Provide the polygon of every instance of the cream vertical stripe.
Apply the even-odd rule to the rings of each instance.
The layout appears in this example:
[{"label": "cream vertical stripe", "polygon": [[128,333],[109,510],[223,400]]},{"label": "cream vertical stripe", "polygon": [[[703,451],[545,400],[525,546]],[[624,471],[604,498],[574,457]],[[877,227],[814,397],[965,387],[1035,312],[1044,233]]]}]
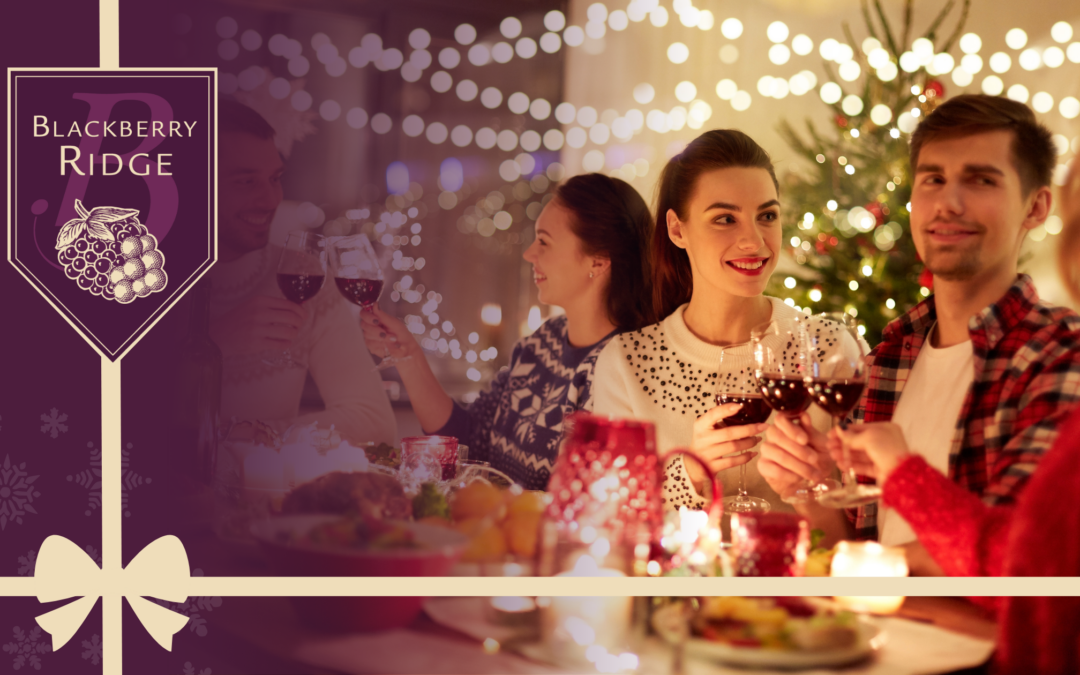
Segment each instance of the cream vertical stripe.
[{"label": "cream vertical stripe", "polygon": [[112,69],[119,68],[119,0],[100,0],[99,9],[99,68],[106,69]]},{"label": "cream vertical stripe", "polygon": [[122,491],[121,420],[121,363],[119,359],[114,362],[102,355],[101,360],[102,435],[102,572],[104,582],[102,596],[103,624],[102,628],[103,656],[103,675],[119,675],[122,671],[122,611],[119,579],[122,572],[122,540],[121,533],[122,519],[121,496]]},{"label": "cream vertical stripe", "polygon": [[[122,521],[121,498],[121,367],[120,358],[114,362],[102,355],[101,360],[102,431],[102,570],[106,588],[113,587],[122,571],[121,528]],[[122,600],[119,594],[105,591],[102,596],[103,625],[102,630],[103,653],[102,658],[103,675],[120,675],[122,671]],[[99,0],[99,67],[103,69],[119,69],[119,0]]]}]

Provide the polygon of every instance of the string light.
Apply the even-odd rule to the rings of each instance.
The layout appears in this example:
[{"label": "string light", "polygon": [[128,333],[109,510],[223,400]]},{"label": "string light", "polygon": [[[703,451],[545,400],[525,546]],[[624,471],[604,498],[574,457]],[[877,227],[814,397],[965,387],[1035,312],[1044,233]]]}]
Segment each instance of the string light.
[{"label": "string light", "polygon": [[[661,132],[700,127],[713,113],[708,103],[697,98],[698,88],[692,80],[678,83],[675,97],[689,108],[612,113],[598,121],[595,109],[583,119],[570,103],[569,121],[547,102],[517,91],[507,97],[496,87],[487,87],[481,95],[476,84],[464,79],[455,90],[464,102],[476,101],[493,110],[505,103],[510,112],[544,122],[554,113],[560,124],[579,123],[580,127],[499,133],[487,128],[476,131],[460,124],[449,130],[444,124],[409,114],[400,123],[404,135],[438,144],[450,140],[455,147],[466,147],[475,141],[480,148],[534,152],[542,147],[555,153],[574,136],[598,145],[627,140],[645,128]],[[431,35],[420,27],[408,34],[409,58],[396,48],[384,48],[378,35],[366,35],[359,46],[345,52],[320,32],[309,40],[317,60],[331,77],[343,75],[348,65],[359,68],[372,64],[382,72],[399,70],[404,80],[417,83],[436,59],[441,68],[427,77],[432,91],[446,93],[455,88],[451,71],[459,65],[464,54],[452,46],[430,53]],[[457,27],[453,36],[473,65],[505,64],[516,56],[530,59],[541,50],[550,54],[563,48],[583,45],[585,30],[567,25],[564,13],[554,10],[544,15],[545,32],[536,39],[525,34],[519,18],[505,17],[498,30],[508,42],[478,43],[476,29],[467,23]],[[265,71],[259,67],[237,74],[221,73],[222,93],[266,87],[273,99],[288,99],[294,110],[315,110],[326,123],[341,119],[356,130],[370,126],[375,133],[388,134],[396,123],[387,115],[353,107],[346,112],[336,100],[314,101],[309,91],[291,91],[292,83],[281,77],[265,83]],[[922,67],[935,76],[950,74],[955,85],[966,88],[987,64],[998,75],[1010,71],[1013,57],[1001,51],[982,61],[982,38],[969,32],[957,44],[963,55],[958,65],[948,53],[934,53],[931,41],[919,38],[900,58],[900,69],[913,73]],[[1008,47],[1019,52],[1016,60],[1024,71],[1061,67],[1066,59],[1080,63],[1080,43],[1068,44],[1073,36],[1072,26],[1062,20],[1051,27],[1051,38],[1063,47],[1027,48],[1028,35],[1017,27],[1005,34]],[[634,0],[627,9],[609,12],[599,1],[588,8],[590,36],[603,36],[607,29],[618,32],[647,17],[654,26],[667,25],[667,11],[654,2]],[[235,20],[224,16],[215,26],[219,39],[219,57],[234,61],[240,50],[257,51],[265,43],[260,32],[249,29],[241,32]],[[786,45],[791,29],[776,20],[767,27],[770,62],[785,65],[794,54],[804,57],[814,50],[814,40],[799,33]],[[808,70],[787,78],[764,76],[757,82],[760,95],[773,98],[802,95],[818,87],[816,76]],[[269,53],[283,58],[293,78],[308,75],[312,64],[299,42],[277,33],[265,41]],[[862,70],[850,46],[828,38],[819,45],[822,56],[837,63],[842,81],[858,81]],[[874,75],[885,82],[896,79],[899,68],[876,39],[870,38],[859,44]],[[821,98],[852,116],[863,115],[863,99],[854,95],[845,97],[839,85],[828,82],[820,87]],[[1055,109],[1055,96],[1042,90],[1032,95],[1022,83],[1007,88],[1010,99],[1027,102],[1042,115]],[[682,25],[710,30],[716,20],[712,13],[694,8],[689,1],[676,1],[674,8]],[[752,97],[729,78],[716,83],[716,95],[738,111],[749,109]],[[629,179],[647,174],[648,162],[642,158],[631,162],[618,159],[610,169]],[[894,139],[913,130],[921,109],[916,107],[898,116],[888,135]],[[1069,95],[1056,102],[1059,113],[1068,120],[1080,116],[1080,101]],[[880,127],[892,123],[893,114],[889,107],[879,103],[869,109],[869,120]],[[726,39],[739,39],[744,29],[739,19],[727,18],[718,26]],[[655,89],[646,82],[635,87],[633,99],[642,106],[655,100]],[[982,91],[999,96],[1006,87],[997,75],[989,75],[980,82]],[[689,60],[689,49],[681,42],[669,46],[669,60],[678,64]],[[510,213],[502,209],[491,217],[495,229],[506,230],[514,223]],[[587,165],[602,168],[608,163],[603,152],[594,149],[585,155]],[[721,48],[721,61],[734,64],[739,50],[732,43]],[[875,244],[887,243],[891,231],[883,225],[874,231]],[[453,343],[435,336],[440,353],[454,352]],[[518,184],[536,189],[538,178],[548,181],[542,172]],[[412,237],[396,236],[395,241],[419,243],[420,232],[414,228]],[[517,167],[516,181],[524,173],[518,158],[506,161]],[[442,190],[440,201],[446,194],[458,200],[455,191]],[[1043,233],[1055,234],[1050,220]],[[528,205],[538,216],[539,203]],[[836,200],[829,200],[829,210],[836,210]],[[847,132],[858,139],[858,127]],[[854,173],[854,167],[846,163],[844,171]],[[813,227],[812,218],[799,224]],[[419,269],[423,262],[408,260]],[[888,190],[897,189],[890,180]]]}]

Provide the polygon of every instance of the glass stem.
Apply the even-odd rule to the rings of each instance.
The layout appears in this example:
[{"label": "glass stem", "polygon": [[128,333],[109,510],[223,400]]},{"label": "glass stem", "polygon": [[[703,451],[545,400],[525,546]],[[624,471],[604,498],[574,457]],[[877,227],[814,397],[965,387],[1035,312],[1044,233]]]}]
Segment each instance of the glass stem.
[{"label": "glass stem", "polygon": [[[842,451],[845,462],[849,467],[846,472],[845,484],[853,489],[857,482],[856,472],[853,466],[850,466],[850,451],[848,445],[842,441]],[[837,419],[838,424],[843,431],[847,429],[846,418],[841,417]]]},{"label": "glass stem", "polygon": [[738,489],[738,496],[741,498],[745,498],[748,494],[745,488],[746,462],[740,466]]}]

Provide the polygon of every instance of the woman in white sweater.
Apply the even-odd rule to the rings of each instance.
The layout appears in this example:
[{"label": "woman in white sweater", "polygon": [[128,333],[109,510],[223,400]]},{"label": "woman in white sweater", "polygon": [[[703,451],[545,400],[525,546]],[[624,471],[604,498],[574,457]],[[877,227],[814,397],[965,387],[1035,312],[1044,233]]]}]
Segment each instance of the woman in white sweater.
[{"label": "woman in white sweater", "polygon": [[[667,163],[660,179],[656,228],[652,239],[654,309],[661,322],[613,338],[601,353],[595,369],[593,388],[595,413],[655,422],[660,454],[687,446],[708,462],[710,473],[720,473],[725,494],[734,494],[739,472],[725,470],[748,463],[746,487],[749,494],[767,499],[774,508],[787,508],[756,471],[756,448],[767,425],[757,424],[713,430],[716,423],[738,411],[738,404],[713,405],[721,352],[726,349],[724,371],[729,377],[752,378],[751,329],[768,321],[793,322],[798,312],[778,299],[762,295],[775,266],[782,247],[778,185],[769,155],[749,137],[736,130],[712,130],[700,136]],[[707,477],[701,467],[675,459],[666,466],[664,497],[667,508],[704,508]]]}]

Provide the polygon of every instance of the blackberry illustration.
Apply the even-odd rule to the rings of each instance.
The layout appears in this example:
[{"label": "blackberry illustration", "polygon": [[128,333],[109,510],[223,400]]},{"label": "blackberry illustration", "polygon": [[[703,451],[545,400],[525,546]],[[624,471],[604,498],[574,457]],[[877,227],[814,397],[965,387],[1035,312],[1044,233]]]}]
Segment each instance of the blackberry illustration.
[{"label": "blackberry illustration", "polygon": [[167,276],[163,269],[152,269],[147,271],[143,279],[152,292],[158,291],[165,287],[167,280]]},{"label": "blackberry illustration", "polygon": [[139,257],[142,253],[142,244],[141,237],[127,237],[121,244],[121,254],[126,258]]},{"label": "blackberry illustration", "polygon": [[79,217],[66,223],[57,236],[57,258],[68,278],[75,280],[79,287],[101,297],[126,304],[138,297],[145,297],[166,287],[167,276],[164,270],[165,256],[159,249],[157,240],[138,219],[138,211],[107,206],[95,207],[88,212],[80,200],[75,200],[75,209]]},{"label": "blackberry illustration", "polygon": [[126,261],[122,267],[125,278],[133,281],[142,277],[146,270],[145,266],[139,258],[131,258]]},{"label": "blackberry illustration", "polygon": [[93,266],[95,271],[105,276],[114,265],[113,260],[103,257],[95,261]]},{"label": "blackberry illustration", "polygon": [[146,270],[160,269],[164,263],[164,256],[159,251],[153,250],[143,254],[140,259]]}]

